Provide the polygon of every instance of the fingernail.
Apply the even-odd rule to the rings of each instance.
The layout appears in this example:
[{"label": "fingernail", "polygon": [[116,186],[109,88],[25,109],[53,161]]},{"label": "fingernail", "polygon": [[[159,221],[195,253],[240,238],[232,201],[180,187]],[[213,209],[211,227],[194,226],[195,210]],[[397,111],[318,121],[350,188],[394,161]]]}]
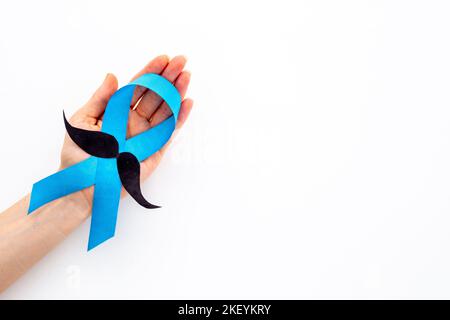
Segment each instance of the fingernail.
[{"label": "fingernail", "polygon": [[103,81],[104,84],[110,75],[110,73],[107,73]]},{"label": "fingernail", "polygon": [[184,59],[182,60],[187,61],[187,57],[184,55],[179,55],[173,58]]},{"label": "fingernail", "polygon": [[159,56],[161,60],[162,59],[169,61],[170,59],[170,57],[166,54],[161,55]]}]

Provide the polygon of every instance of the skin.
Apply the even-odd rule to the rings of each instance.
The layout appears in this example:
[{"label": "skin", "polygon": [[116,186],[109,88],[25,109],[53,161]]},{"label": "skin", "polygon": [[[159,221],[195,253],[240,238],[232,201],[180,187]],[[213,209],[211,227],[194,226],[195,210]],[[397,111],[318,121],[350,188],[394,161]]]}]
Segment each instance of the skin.
[{"label": "skin", "polygon": [[[58,199],[39,208],[31,215],[27,214],[29,203],[29,194],[0,214],[0,293],[4,290],[62,241],[77,227],[90,216],[92,207],[93,186],[80,191]],[[172,114],[168,106],[154,93],[138,86],[135,91],[132,101],[128,124],[127,137],[132,137],[155,126],[165,120]],[[185,56],[177,56],[171,59],[165,55],[157,57],[151,61],[130,80],[132,80],[146,73],[156,73],[163,76],[174,84],[182,97],[182,102],[175,131],[172,138],[184,124],[193,106],[193,100],[184,98],[190,82],[190,73],[184,70],[186,62]],[[101,130],[102,116],[110,98],[118,88],[117,78],[112,74],[108,74],[101,85],[95,92],[86,104],[82,107],[68,120],[73,126],[90,130]],[[86,159],[89,155],[79,148],[66,134],[61,153],[60,170]],[[163,148],[141,163],[141,182],[149,177],[159,164],[170,143],[170,140]],[[121,195],[126,195],[123,189]]]}]

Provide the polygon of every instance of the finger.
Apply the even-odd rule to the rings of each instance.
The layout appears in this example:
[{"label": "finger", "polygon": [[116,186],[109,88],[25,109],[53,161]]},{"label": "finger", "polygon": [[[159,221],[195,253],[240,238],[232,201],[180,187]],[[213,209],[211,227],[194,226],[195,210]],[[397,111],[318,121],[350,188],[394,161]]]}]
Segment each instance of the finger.
[{"label": "finger", "polygon": [[80,111],[85,113],[86,116],[98,119],[103,113],[111,96],[115,93],[118,87],[118,81],[114,74],[108,73],[105,78],[101,86],[97,89],[93,95],[84,107]]},{"label": "finger", "polygon": [[[162,101],[162,100],[157,94],[152,91],[147,91],[137,105],[136,110],[140,116],[149,119],[153,115],[154,111],[158,108]],[[186,63],[186,58],[183,56],[177,56],[172,59],[164,70],[161,75],[171,82],[174,82],[182,71]]]},{"label": "finger", "polygon": [[176,136],[177,130],[181,129],[184,124],[186,121],[192,109],[193,105],[193,100],[188,98],[183,101],[182,106],[178,115],[177,126],[176,124],[175,134]]},{"label": "finger", "polygon": [[183,125],[187,119],[192,109],[193,105],[193,99],[186,99],[181,103],[180,111],[178,116],[177,127],[174,133],[169,141],[157,152],[142,162],[141,163],[141,180],[146,179],[153,172],[160,162],[163,156],[170,145],[173,139],[178,131]]},{"label": "finger", "polygon": [[[154,113],[149,121],[152,128],[165,120],[173,114],[166,102],[163,102],[159,107]],[[176,80],[174,84],[178,91],[182,99],[183,99],[187,91],[190,81],[191,75],[189,71],[183,71]]]},{"label": "finger", "polygon": [[[130,80],[132,81],[136,79],[142,75],[148,73],[152,73],[161,74],[163,71],[167,66],[169,62],[169,57],[166,55],[160,55],[152,60],[140,71]],[[133,107],[137,101],[138,101],[147,90],[146,88],[138,86],[135,90],[132,100],[131,105],[131,107]]]}]

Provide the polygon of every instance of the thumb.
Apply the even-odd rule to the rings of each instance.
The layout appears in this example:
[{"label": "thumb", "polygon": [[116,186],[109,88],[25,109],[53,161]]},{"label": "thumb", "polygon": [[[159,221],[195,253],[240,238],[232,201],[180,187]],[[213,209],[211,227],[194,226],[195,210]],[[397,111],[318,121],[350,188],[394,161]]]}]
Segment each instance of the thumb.
[{"label": "thumb", "polygon": [[95,92],[85,106],[85,110],[88,115],[95,118],[99,118],[103,113],[111,96],[115,93],[118,87],[118,82],[116,76],[110,73],[108,73],[105,78],[103,82],[100,86]]}]

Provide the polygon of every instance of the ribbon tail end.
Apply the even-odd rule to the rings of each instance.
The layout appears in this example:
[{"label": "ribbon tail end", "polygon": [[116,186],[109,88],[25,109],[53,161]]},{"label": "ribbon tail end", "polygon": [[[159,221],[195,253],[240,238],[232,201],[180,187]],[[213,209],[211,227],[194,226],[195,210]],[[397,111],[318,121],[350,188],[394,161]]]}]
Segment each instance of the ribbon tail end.
[{"label": "ribbon tail end", "polygon": [[42,205],[37,202],[35,194],[35,184],[33,184],[32,190],[30,194],[28,212],[27,210],[27,215],[31,214],[31,213]]},{"label": "ribbon tail end", "polygon": [[88,252],[95,248],[104,242],[114,237],[114,233],[106,235],[105,234],[99,235],[95,233],[91,233],[89,237],[88,246],[87,250]]}]

